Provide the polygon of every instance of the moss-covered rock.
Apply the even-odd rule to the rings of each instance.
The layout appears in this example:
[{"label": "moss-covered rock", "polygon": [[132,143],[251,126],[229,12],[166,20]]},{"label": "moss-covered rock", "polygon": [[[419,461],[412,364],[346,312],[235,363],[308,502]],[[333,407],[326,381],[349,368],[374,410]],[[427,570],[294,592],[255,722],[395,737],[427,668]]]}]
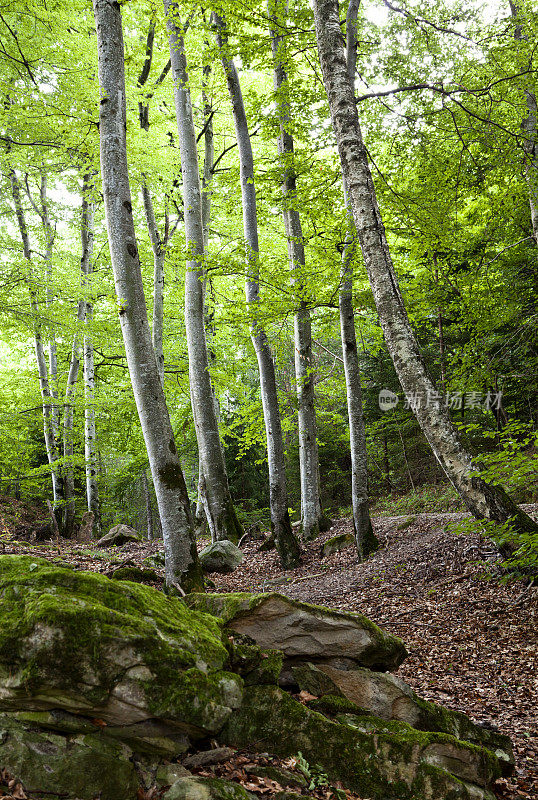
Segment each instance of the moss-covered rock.
[{"label": "moss-covered rock", "polygon": [[328,665],[306,664],[293,669],[294,676],[300,688],[319,696],[326,694],[344,696],[349,701],[356,704],[358,711],[366,709],[369,713],[386,720],[395,720],[407,723],[417,730],[442,732],[494,751],[502,761],[505,775],[513,770],[514,759],[509,738],[495,731],[475,724],[466,715],[421,699],[404,681],[393,675],[375,672],[362,668],[340,670]]},{"label": "moss-covered rock", "polygon": [[243,552],[232,542],[228,540],[221,540],[213,543],[202,550],[199,555],[200,564],[204,573],[218,573],[227,574],[233,572],[243,560]]},{"label": "moss-covered rock", "polygon": [[373,669],[388,670],[397,668],[408,654],[401,640],[385,632],[365,617],[359,614],[337,611],[293,600],[277,593],[255,594],[242,593],[220,594],[204,594],[192,593],[185,598],[185,602],[192,608],[209,613],[222,619],[228,629],[250,636],[260,647],[280,649],[287,658],[317,659],[344,658]]},{"label": "moss-covered rock", "polygon": [[486,787],[500,775],[498,761],[492,753],[444,734],[419,732],[407,727],[396,732],[367,733],[329,720],[304,706],[276,687],[248,687],[240,710],[231,717],[219,738],[231,745],[240,747],[259,742],[259,747],[280,756],[291,756],[300,751],[308,762],[320,765],[332,779],[341,780],[346,786],[369,797],[402,800],[494,800]]},{"label": "moss-covered rock", "polygon": [[218,620],[187,608],[185,604],[154,589],[129,582],[113,581],[100,575],[62,569],[43,561],[26,556],[0,556],[0,710],[37,711],[59,708],[77,714],[98,717],[111,726],[133,725],[149,719],[165,720],[169,727],[195,737],[217,732],[241,700],[242,678],[225,670],[229,657]]},{"label": "moss-covered rock", "polygon": [[0,764],[22,782],[25,790],[30,795],[37,793],[89,800],[97,796],[104,800],[135,800],[139,784],[132,758],[133,752],[124,745],[97,734],[70,736],[39,732],[19,722],[0,717]]},{"label": "moss-covered rock", "polygon": [[117,569],[111,574],[110,578],[117,580],[126,580],[140,583],[147,582],[154,583],[162,582],[162,578],[155,572],[155,569],[148,568],[139,568],[135,566],[126,566]]},{"label": "moss-covered rock", "polygon": [[174,782],[163,796],[163,800],[256,800],[256,796],[246,790],[238,784],[224,779],[193,776],[194,777],[183,777]]},{"label": "moss-covered rock", "polygon": [[321,556],[326,557],[354,545],[355,541],[354,536],[349,533],[343,533],[331,537],[325,541],[321,548]]}]

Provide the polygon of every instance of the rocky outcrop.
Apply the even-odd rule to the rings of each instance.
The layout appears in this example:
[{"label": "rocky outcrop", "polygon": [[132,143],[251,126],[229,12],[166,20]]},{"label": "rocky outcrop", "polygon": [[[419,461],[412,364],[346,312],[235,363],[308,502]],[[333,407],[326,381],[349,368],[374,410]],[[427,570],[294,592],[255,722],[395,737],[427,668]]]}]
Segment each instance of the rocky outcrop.
[{"label": "rocky outcrop", "polygon": [[108,533],[103,536],[96,542],[96,546],[100,547],[119,546],[131,542],[137,542],[142,540],[142,536],[134,529],[124,524],[118,524],[110,529]]},{"label": "rocky outcrop", "polygon": [[322,607],[296,601],[275,593],[254,595],[245,593],[227,594],[191,594],[185,600],[189,607],[209,613],[222,619],[227,629],[248,636],[263,648],[274,648],[283,652],[287,668],[296,661],[321,660],[335,664],[360,665],[374,669],[387,670],[396,669],[403,661],[407,654],[402,641],[396,637],[386,633],[365,617],[361,615],[330,610]]},{"label": "rocky outcrop", "polygon": [[199,555],[200,564],[204,573],[214,573],[229,574],[235,570],[243,560],[243,553],[235,544],[228,540],[221,540],[213,543],[202,550]]},{"label": "rocky outcrop", "polygon": [[[76,571],[29,557],[0,555],[0,766],[21,781],[27,793],[59,795],[66,800],[131,800],[157,788],[166,800],[253,800],[239,784],[190,774],[190,769],[228,757],[226,747],[257,748],[281,756],[302,756],[325,774],[373,800],[493,800],[488,787],[507,765],[511,753],[506,738],[483,732],[466,717],[424,702],[396,677],[375,670],[394,669],[406,656],[402,642],[361,617],[292,601],[280,595],[191,595],[183,600],[139,584]],[[315,695],[308,708],[277,685],[283,674]],[[208,739],[222,748],[206,750]],[[186,754],[202,744],[205,752]]]},{"label": "rocky outcrop", "polygon": [[393,675],[359,668],[345,671],[323,664],[306,664],[293,669],[293,673],[299,687],[319,697],[326,695],[345,697],[352,705],[352,712],[364,715],[374,715],[384,720],[403,722],[418,730],[446,733],[458,739],[492,750],[500,760],[504,772],[510,772],[514,762],[509,738],[487,728],[475,724],[464,714],[438,706],[419,697],[403,680]]},{"label": "rocky outcrop", "polygon": [[501,774],[497,758],[488,751],[444,734],[419,732],[401,722],[392,728],[381,720],[370,717],[371,729],[368,734],[350,725],[331,720],[295,701],[285,692],[276,686],[246,688],[242,708],[228,720],[220,739],[239,748],[258,740],[264,750],[285,756],[301,752],[308,762],[321,765],[328,776],[369,797],[391,800],[495,800],[486,787]]}]

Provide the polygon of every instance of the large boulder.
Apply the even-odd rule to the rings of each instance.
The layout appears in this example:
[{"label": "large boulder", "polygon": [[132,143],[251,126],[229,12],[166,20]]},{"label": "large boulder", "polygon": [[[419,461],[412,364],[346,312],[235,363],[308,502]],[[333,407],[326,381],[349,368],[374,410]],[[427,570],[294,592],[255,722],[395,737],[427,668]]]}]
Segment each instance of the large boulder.
[{"label": "large boulder", "polygon": [[187,596],[184,601],[192,608],[209,613],[222,619],[227,629],[251,637],[261,648],[274,648],[282,651],[289,664],[305,660],[317,660],[348,666],[359,664],[377,670],[395,670],[408,655],[401,640],[383,631],[361,614],[337,611],[296,601],[276,593],[258,594],[237,593],[227,594],[202,594],[196,593]]},{"label": "large boulder", "polygon": [[242,681],[239,676],[226,670],[229,654],[223,643],[220,623],[215,619],[189,609],[181,601],[150,588],[129,582],[113,581],[103,576],[60,568],[48,562],[24,556],[3,556],[0,562],[0,711],[45,711],[55,709],[102,720],[107,727],[129,727],[135,739],[139,725],[141,740],[152,739],[148,721],[160,721],[154,737],[173,736],[203,737],[218,731],[235,708],[240,705]]},{"label": "large boulder", "polygon": [[366,712],[384,720],[391,720],[403,722],[418,730],[447,733],[457,738],[492,750],[502,762],[505,772],[510,772],[515,762],[509,738],[497,732],[473,723],[466,715],[437,705],[422,699],[400,678],[391,674],[375,672],[362,668],[344,671],[325,664],[307,664],[294,668],[293,673],[299,687],[318,696],[328,695],[345,697],[361,713]]},{"label": "large boulder", "polygon": [[128,543],[141,541],[143,537],[134,529],[124,524],[118,524],[110,529],[108,533],[103,536],[96,542],[96,546],[100,547],[119,546]]},{"label": "large boulder", "polygon": [[234,571],[243,559],[243,552],[232,542],[228,540],[220,540],[204,548],[199,555],[200,564],[204,573],[215,573],[228,574]]},{"label": "large boulder", "polygon": [[495,800],[487,788],[500,774],[499,762],[493,753],[445,734],[419,732],[404,723],[387,723],[375,717],[370,716],[371,730],[366,734],[357,727],[331,720],[307,708],[278,687],[256,686],[246,688],[242,708],[230,718],[219,737],[221,741],[237,747],[253,746],[284,757],[296,755],[300,751],[309,764],[318,765],[333,779],[342,781],[347,787],[366,797],[395,800]]}]

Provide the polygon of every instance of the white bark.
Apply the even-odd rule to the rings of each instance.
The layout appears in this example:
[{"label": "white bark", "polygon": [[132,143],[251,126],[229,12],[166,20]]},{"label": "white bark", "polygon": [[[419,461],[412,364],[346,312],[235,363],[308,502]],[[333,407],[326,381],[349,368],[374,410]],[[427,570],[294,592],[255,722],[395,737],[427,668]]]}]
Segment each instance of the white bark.
[{"label": "white bark", "polygon": [[[521,126],[524,132],[524,140],[523,147],[526,157],[525,174],[529,195],[529,203],[533,236],[536,244],[538,244],[538,149],[537,145],[538,137],[538,105],[535,92],[529,85],[525,90],[525,94],[527,110],[527,115]],[[518,21],[520,10],[517,4],[513,0],[509,0],[511,14],[516,22],[516,28],[514,34],[515,41],[524,41],[525,37],[522,26]]]},{"label": "white bark", "polygon": [[148,322],[142,277],[133,219],[126,149],[126,111],[123,38],[120,5],[114,0],[94,0],[93,5],[97,32],[99,81],[101,94],[100,111],[100,148],[103,189],[108,237],[122,332],[132,386],[146,446],[163,530],[167,585],[179,583],[186,589],[202,586],[202,582],[193,533],[188,494],[175,444],[166,402],[158,371]]},{"label": "white bark", "polygon": [[174,91],[182,169],[185,229],[188,254],[186,268],[185,293],[185,316],[192,406],[199,450],[205,482],[205,495],[207,503],[208,522],[213,540],[226,539],[237,541],[242,533],[231,498],[220,439],[209,370],[204,315],[203,283],[204,277],[204,245],[201,191],[197,149],[183,34],[177,4],[165,0],[171,59],[174,82]]},{"label": "white bark", "polygon": [[240,175],[247,267],[245,293],[251,319],[250,326],[251,337],[258,363],[260,379],[260,387],[266,435],[269,474],[270,506],[273,534],[282,565],[286,570],[297,566],[300,559],[300,549],[291,527],[288,510],[283,439],[273,357],[266,333],[258,320],[260,296],[259,277],[259,246],[253,152],[239,78],[234,62],[227,54],[228,45],[224,20],[215,14],[218,45],[230,95],[240,161]]},{"label": "white bark", "polygon": [[298,307],[294,317],[294,343],[295,372],[298,406],[299,450],[301,494],[301,514],[303,538],[312,539],[319,533],[321,516],[319,470],[314,391],[314,365],[313,360],[310,312],[306,298],[306,287],[304,281],[305,255],[301,220],[297,205],[296,176],[293,164],[294,142],[289,129],[291,123],[289,104],[286,97],[288,82],[284,61],[285,43],[281,32],[285,25],[285,3],[281,0],[268,0],[268,9],[271,19],[271,39],[274,67],[274,86],[276,94],[280,130],[279,143],[279,153],[282,157],[282,190],[284,198],[283,216],[288,245],[288,252]]},{"label": "white bark", "polygon": [[23,247],[23,255],[27,263],[30,274],[29,289],[31,305],[34,316],[34,346],[42,401],[45,444],[48,462],[51,469],[51,474],[54,512],[57,513],[61,505],[63,497],[63,485],[61,469],[58,464],[57,431],[53,417],[54,399],[50,386],[47,362],[41,330],[39,306],[31,281],[31,248],[21,196],[20,182],[14,170],[10,170],[9,176],[16,217]]},{"label": "white bark", "polygon": [[164,279],[165,243],[161,237],[155,216],[151,193],[148,185],[145,181],[142,186],[142,194],[147,226],[152,248],[154,263],[153,301],[152,340],[161,383],[164,387],[164,362],[163,343],[164,321]]},{"label": "white bark", "polygon": [[84,420],[85,470],[87,507],[88,511],[93,514],[93,526],[98,535],[101,531],[101,521],[99,495],[97,476],[97,466],[95,408],[95,380],[93,344],[91,336],[88,330],[93,314],[93,307],[91,301],[88,297],[93,266],[92,260],[94,241],[94,228],[95,206],[94,202],[86,197],[89,187],[88,176],[85,176],[83,184],[82,210],[81,217],[81,247],[82,251],[81,264],[82,282],[86,292],[85,307],[85,331],[82,348],[83,355],[84,395],[85,412]]},{"label": "white bark", "polygon": [[413,403],[417,419],[439,462],[471,512],[478,518],[504,523],[510,520],[516,530],[536,533],[538,526],[518,508],[501,487],[490,485],[474,474],[476,466],[462,445],[457,431],[425,365],[406,313],[390,254],[360,128],[352,83],[348,74],[340,26],[337,0],[313,0],[316,34],[322,71],[346,185],[365,263],[384,336],[403,390],[408,398],[421,401]]},{"label": "white bark", "polygon": [[[345,202],[348,215],[348,229],[344,250],[342,255],[341,278],[339,297],[339,311],[350,437],[350,451],[352,470],[351,488],[354,530],[357,552],[360,560],[376,549],[378,543],[374,534],[369,512],[367,456],[364,415],[362,400],[361,379],[357,348],[352,297],[353,275],[353,261],[357,243],[351,208],[347,192],[344,185]],[[346,57],[349,80],[354,84],[356,64],[356,39],[357,17],[360,0],[349,0],[346,22]]]}]

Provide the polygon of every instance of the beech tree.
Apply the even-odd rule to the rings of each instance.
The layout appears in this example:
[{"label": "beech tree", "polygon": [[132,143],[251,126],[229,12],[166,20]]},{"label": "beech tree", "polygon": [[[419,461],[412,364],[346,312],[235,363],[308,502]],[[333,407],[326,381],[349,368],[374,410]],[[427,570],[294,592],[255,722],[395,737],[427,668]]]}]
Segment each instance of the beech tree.
[{"label": "beech tree", "polygon": [[253,151],[238,72],[229,51],[225,20],[215,12],[216,36],[230,97],[238,147],[243,211],[243,222],[246,251],[246,269],[245,292],[247,304],[251,314],[250,333],[258,364],[261,396],[266,433],[272,530],[282,565],[286,569],[295,567],[299,563],[300,551],[298,543],[292,531],[289,517],[284,456],[284,449],[274,363],[267,335],[258,318],[260,286],[259,281],[259,248]]},{"label": "beech tree", "polygon": [[126,148],[126,112],[123,35],[120,5],[114,0],[96,0],[93,5],[97,32],[99,85],[101,94],[100,111],[100,142],[101,168],[107,230],[122,332],[133,391],[143,432],[159,509],[165,549],[166,580],[168,586],[180,585],[185,589],[199,588],[203,585],[196,550],[188,495],[177,451],[150,333],[136,235],[133,221]]},{"label": "beech tree", "polygon": [[487,519],[503,524],[509,522],[515,530],[524,533],[538,531],[536,523],[516,505],[501,487],[489,484],[480,477],[470,455],[464,448],[444,402],[427,370],[418,344],[411,328],[399,287],[388,245],[360,127],[353,88],[347,67],[340,25],[338,0],[314,0],[314,10],[319,56],[345,182],[364,259],[386,343],[403,389],[408,398],[414,398],[413,409],[419,423],[443,469],[471,512],[479,519]]},{"label": "beech tree", "polygon": [[177,5],[165,0],[171,59],[183,181],[184,219],[188,257],[185,282],[185,317],[193,414],[205,485],[205,509],[213,541],[225,539],[237,542],[242,533],[230,493],[219,433],[209,369],[205,327],[203,286],[204,276],[204,230],[202,214],[202,200],[197,149],[184,43],[184,35]]}]

